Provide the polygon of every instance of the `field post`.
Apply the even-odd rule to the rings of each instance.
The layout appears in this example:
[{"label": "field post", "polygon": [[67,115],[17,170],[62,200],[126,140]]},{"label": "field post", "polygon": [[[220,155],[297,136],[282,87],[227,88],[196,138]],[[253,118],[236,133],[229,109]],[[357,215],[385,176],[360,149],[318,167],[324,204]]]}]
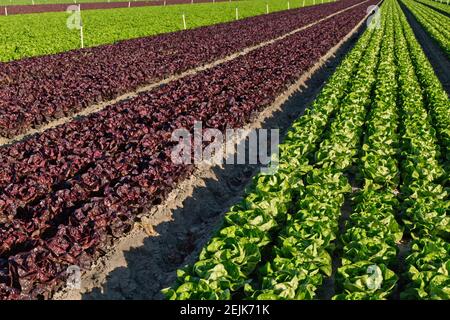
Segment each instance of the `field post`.
[{"label": "field post", "polygon": [[290,2],[288,0],[287,5],[288,10],[290,10]]},{"label": "field post", "polygon": [[128,4],[128,8],[132,7],[131,6],[131,1],[129,1]]},{"label": "field post", "polygon": [[4,9],[5,13],[5,16],[8,16],[7,8],[5,5],[5,11]]},{"label": "field post", "polygon": [[32,5],[36,4],[34,2],[34,0],[32,0]]},{"label": "field post", "polygon": [[183,21],[183,25],[185,31],[187,28],[185,16],[184,12],[182,16]]},{"label": "field post", "polygon": [[236,16],[236,20],[240,19],[239,18],[238,8],[237,6],[235,12]]},{"label": "field post", "polygon": [[305,0],[303,0],[303,2],[302,7],[305,7]]},{"label": "field post", "polygon": [[267,2],[266,5],[266,14],[269,14],[269,6]]},{"label": "field post", "polygon": [[84,46],[84,42],[83,25],[81,15],[81,6],[79,3],[78,8],[78,9],[80,16],[80,33],[81,47],[83,50]]},{"label": "field post", "polygon": [[164,0],[164,6],[166,6],[166,0]]}]

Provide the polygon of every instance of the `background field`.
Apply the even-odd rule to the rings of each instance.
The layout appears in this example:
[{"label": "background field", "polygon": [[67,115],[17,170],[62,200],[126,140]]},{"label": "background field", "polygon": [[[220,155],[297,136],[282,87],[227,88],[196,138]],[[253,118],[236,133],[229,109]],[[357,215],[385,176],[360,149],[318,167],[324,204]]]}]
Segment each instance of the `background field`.
[{"label": "background field", "polygon": [[[186,15],[187,28],[192,28],[235,20],[235,10],[238,6],[240,19],[266,13],[266,3],[268,3],[270,12],[283,10],[287,9],[288,1],[272,0],[252,0],[235,2],[180,5],[176,5],[164,7],[147,7],[100,10],[82,11],[82,16],[84,28],[84,47],[113,43],[120,40],[146,36],[175,31],[183,29],[182,13]],[[78,29],[71,30],[67,28],[66,24],[69,14],[64,12],[44,13],[0,17],[0,42],[4,45],[0,46],[0,61],[9,61],[29,57],[56,53],[78,48],[80,47],[80,37]],[[312,5],[317,0],[290,0],[290,8]],[[323,2],[332,2],[327,0]]]},{"label": "background field", "polygon": [[[76,1],[76,3],[83,3],[104,2],[124,2],[125,0],[34,0],[34,5],[35,4],[54,4],[69,3],[67,4],[73,3]],[[31,0],[0,0],[0,5],[4,6],[5,5],[32,5],[33,1]],[[151,0],[141,0],[144,1],[153,1]],[[135,0],[130,0],[133,1],[137,1]]]}]

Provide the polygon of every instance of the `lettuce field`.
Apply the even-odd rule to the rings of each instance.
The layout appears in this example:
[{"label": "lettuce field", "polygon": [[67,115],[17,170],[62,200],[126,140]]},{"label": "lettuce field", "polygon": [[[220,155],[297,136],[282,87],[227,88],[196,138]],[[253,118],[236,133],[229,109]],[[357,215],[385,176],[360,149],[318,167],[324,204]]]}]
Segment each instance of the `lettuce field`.
[{"label": "lettuce field", "polygon": [[[96,46],[115,43],[122,40],[141,37],[182,30],[184,28],[182,15],[185,14],[186,26],[189,29],[214,24],[232,21],[236,19],[235,8],[239,8],[238,17],[244,18],[267,13],[266,3],[268,4],[269,12],[273,12],[287,9],[288,2],[279,0],[261,0],[239,1],[232,0],[236,2],[222,1],[215,3],[196,3],[187,5],[153,6],[122,8],[103,10],[85,10],[81,3],[81,16],[84,26],[85,47]],[[0,48],[0,61],[6,62],[19,59],[63,52],[81,47],[79,31],[67,28],[66,23],[70,14],[66,12],[51,12],[4,16],[4,11],[0,8],[0,40],[3,44]],[[290,7],[295,8],[308,6],[316,2],[316,0],[290,0]],[[324,0],[323,2],[332,2],[329,0]],[[167,0],[168,3],[175,0]]]},{"label": "lettuce field", "polygon": [[[0,300],[79,299],[260,300],[450,300],[450,63],[449,58],[450,24],[447,5],[429,0],[264,1],[248,0],[219,3],[157,5],[135,8],[82,11],[87,47],[78,49],[79,30],[65,30],[66,13],[17,14],[0,17],[0,145]],[[280,129],[278,152],[271,155],[273,171],[261,171],[262,164],[174,162],[174,133],[181,129],[190,134],[183,142],[196,140],[198,122],[203,124],[201,135],[213,128],[217,135],[227,135],[230,129]],[[217,136],[200,142],[207,149],[219,144]],[[189,28],[180,28],[182,14],[189,19]],[[186,153],[196,159],[196,147]]]}]

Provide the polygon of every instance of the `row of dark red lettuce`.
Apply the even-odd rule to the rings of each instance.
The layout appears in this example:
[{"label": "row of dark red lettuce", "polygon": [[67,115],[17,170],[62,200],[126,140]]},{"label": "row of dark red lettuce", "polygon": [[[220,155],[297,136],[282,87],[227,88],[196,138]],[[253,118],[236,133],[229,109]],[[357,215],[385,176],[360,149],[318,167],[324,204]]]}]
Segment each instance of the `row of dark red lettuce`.
[{"label": "row of dark red lettuce", "polygon": [[[172,164],[170,157],[171,144],[169,137],[174,129],[182,127],[192,129],[194,120],[204,121],[204,126],[222,129],[229,127],[240,127],[251,120],[256,112],[265,108],[303,73],[350,31],[365,14],[365,6],[359,6],[333,18],[294,35],[214,68],[142,94],[131,100],[113,105],[100,112],[57,128],[48,133],[45,143],[28,149],[28,156],[50,146],[71,145],[75,156],[90,154],[94,159],[83,165],[75,164],[79,170],[67,178],[66,172],[59,173],[62,181],[52,185],[50,192],[23,202],[3,215],[0,227],[1,242],[0,261],[0,299],[48,298],[56,288],[64,282],[68,265],[88,266],[114,238],[120,236],[131,228],[135,216],[153,205],[160,203],[173,187],[192,172],[193,166]],[[40,172],[49,173],[45,157],[29,161],[35,163],[45,163]],[[65,171],[71,171],[72,159],[80,159],[76,157],[66,159]],[[65,130],[75,132],[65,136]]]},{"label": "row of dark red lettuce", "polygon": [[[107,156],[111,156],[128,148],[127,144],[134,139],[133,131],[146,130],[151,137],[158,134],[158,129],[150,130],[146,123],[157,121],[166,123],[173,118],[174,110],[165,106],[172,104],[170,99],[178,98],[178,92],[172,91],[171,86],[166,86],[163,92],[163,97],[150,103],[153,109],[149,110],[149,102],[145,101],[146,106],[143,111],[136,115],[125,112],[119,112],[112,117],[108,117],[110,109],[90,116],[88,119],[95,119],[96,125],[84,126],[75,121],[55,129],[48,130],[25,141],[0,149],[0,211],[13,216],[16,210],[30,202],[34,202],[38,199],[52,190],[58,189],[63,182],[76,176],[81,176],[99,160]],[[144,121],[143,114],[148,114],[148,119]],[[205,89],[214,90],[209,87]]]},{"label": "row of dark red lettuce", "polygon": [[[19,5],[7,5],[8,15],[17,14],[29,14],[33,13],[56,12],[63,12],[67,10],[67,7],[74,4],[74,2],[65,1],[68,3],[53,4]],[[81,10],[105,9],[122,8],[128,7],[129,3],[128,1],[120,2],[107,2],[103,2],[81,3]],[[183,4],[188,4],[192,3],[192,0],[165,0],[139,1],[131,0],[130,7],[157,6]],[[194,3],[198,3],[213,2],[213,0],[194,0]],[[0,9],[0,15],[5,15],[5,11]],[[228,1],[230,0],[215,0],[215,2],[221,2]]]},{"label": "row of dark red lettuce", "polygon": [[124,41],[115,44],[71,51],[59,54],[32,58],[0,64],[0,136],[12,137],[25,132],[33,127],[37,127],[54,119],[70,115],[96,103],[107,101],[146,85],[229,55],[245,48],[280,36],[361,1],[362,0],[343,0],[335,3],[280,12],[267,15],[253,17],[248,19],[189,30]]}]

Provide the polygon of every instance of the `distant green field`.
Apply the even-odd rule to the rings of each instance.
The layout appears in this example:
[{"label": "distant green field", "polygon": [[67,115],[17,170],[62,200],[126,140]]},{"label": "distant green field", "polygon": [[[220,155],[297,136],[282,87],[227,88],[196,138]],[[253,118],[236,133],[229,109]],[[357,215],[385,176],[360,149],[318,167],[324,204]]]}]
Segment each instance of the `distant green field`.
[{"label": "distant green field", "polygon": [[[238,6],[240,19],[266,13],[266,2],[270,12],[278,11],[287,9],[288,0],[248,0],[246,1],[180,5],[114,9],[82,11],[82,17],[84,28],[84,47],[113,43],[120,40],[146,36],[175,31],[183,29],[182,16],[184,12],[186,18],[187,28],[192,28],[235,20],[235,10]],[[0,16],[0,61],[4,62],[29,57],[62,52],[80,47],[80,32],[75,29],[71,30],[67,27],[68,13],[60,12],[56,13],[46,13],[4,16]],[[290,8],[312,5],[314,3],[323,3],[319,0],[289,0]],[[324,0],[325,3],[331,0]]]},{"label": "distant green field", "polygon": [[[0,0],[0,6],[11,5],[32,5],[33,3],[37,5],[38,4],[55,4],[74,3],[75,1],[75,0]],[[76,3],[82,3],[101,2],[125,2],[130,0],[80,0],[76,0],[76,1]],[[153,1],[151,0],[140,0],[143,1]],[[132,0],[130,1],[134,1],[136,0]]]}]

